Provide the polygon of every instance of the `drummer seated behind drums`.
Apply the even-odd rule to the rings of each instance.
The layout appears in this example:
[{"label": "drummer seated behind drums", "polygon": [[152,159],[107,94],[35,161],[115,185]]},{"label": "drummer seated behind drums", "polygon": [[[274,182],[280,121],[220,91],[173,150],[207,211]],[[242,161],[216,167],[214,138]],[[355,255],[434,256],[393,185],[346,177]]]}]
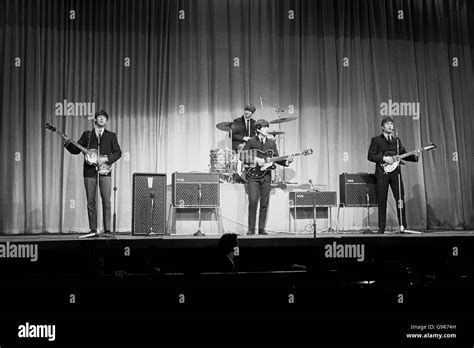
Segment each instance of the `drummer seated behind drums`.
[{"label": "drummer seated behind drums", "polygon": [[241,149],[249,139],[255,136],[256,132],[256,127],[255,125],[256,121],[252,117],[256,110],[255,106],[253,104],[249,104],[245,106],[243,115],[233,120],[234,124],[232,130],[232,150],[237,151]]}]

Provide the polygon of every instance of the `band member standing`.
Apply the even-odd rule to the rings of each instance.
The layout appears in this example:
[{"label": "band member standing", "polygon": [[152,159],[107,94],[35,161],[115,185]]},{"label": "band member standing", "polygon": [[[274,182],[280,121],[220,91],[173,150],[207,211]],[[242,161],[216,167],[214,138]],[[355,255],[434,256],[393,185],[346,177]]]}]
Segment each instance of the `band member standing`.
[{"label": "band member standing", "polygon": [[[110,233],[111,225],[111,203],[110,199],[111,193],[111,172],[105,175],[98,175],[98,171],[96,165],[91,165],[84,161],[83,170],[83,174],[87,200],[87,205],[89,224],[92,233],[97,233],[97,209],[96,204],[97,180],[99,180],[99,186],[102,202],[104,226],[105,233]],[[99,165],[106,163],[111,165],[119,159],[122,153],[115,133],[107,130],[105,127],[109,118],[108,114],[103,109],[95,114],[95,129],[84,131],[77,143],[88,149],[98,149],[100,146],[100,155],[105,155],[105,158],[99,158]],[[65,138],[65,142],[64,147],[72,154],[77,155],[82,151],[70,142],[69,138]]]},{"label": "band member standing", "polygon": [[[265,227],[271,187],[271,173],[269,170],[262,178],[256,179],[248,177],[247,189],[249,199],[248,222],[248,235],[255,235],[256,214],[258,203],[260,202],[258,229],[258,233],[262,235],[266,235]],[[253,163],[260,166],[264,164],[265,160],[256,156],[251,156],[252,150],[258,150],[265,152],[269,150],[273,150],[273,157],[279,156],[275,139],[268,137],[269,127],[269,123],[265,120],[261,119],[256,122],[255,126],[257,131],[257,135],[249,139],[246,143],[241,153],[241,157],[244,163],[248,165]],[[294,155],[286,160],[275,163],[280,165],[287,166],[294,160]]]},{"label": "band member standing", "polygon": [[[400,166],[390,173],[385,173],[381,165],[385,163],[390,164],[396,161],[397,147],[397,140],[394,136],[394,125],[392,117],[384,117],[381,122],[382,130],[382,134],[371,139],[371,143],[368,152],[368,160],[375,163],[376,189],[377,191],[379,228],[378,233],[383,235],[386,225],[386,212],[388,193],[388,187],[390,186],[393,194],[397,203],[397,213],[399,224],[406,229],[406,219],[404,205],[404,189]],[[419,151],[415,151],[415,155],[403,158],[408,161],[417,162],[419,157]],[[399,148],[399,156],[407,152],[398,138]],[[399,173],[400,175],[401,200],[400,202],[399,181]],[[402,219],[400,221],[400,209]]]},{"label": "band member standing", "polygon": [[255,121],[252,117],[256,110],[255,106],[253,104],[245,105],[244,114],[240,117],[233,120],[234,124],[232,130],[232,150],[237,151],[240,144],[244,144],[251,138],[255,136],[256,129],[255,126]]}]

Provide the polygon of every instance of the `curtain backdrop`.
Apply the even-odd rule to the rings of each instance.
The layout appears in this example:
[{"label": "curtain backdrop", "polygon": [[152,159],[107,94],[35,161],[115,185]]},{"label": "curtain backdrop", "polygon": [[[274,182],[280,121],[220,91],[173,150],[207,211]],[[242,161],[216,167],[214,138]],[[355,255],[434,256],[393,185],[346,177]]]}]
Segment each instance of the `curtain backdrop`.
[{"label": "curtain backdrop", "polygon": [[[88,231],[85,193],[82,176],[82,159],[63,150],[61,137],[45,130],[44,123],[49,122],[77,140],[83,131],[94,127],[85,106],[105,109],[110,115],[108,128],[116,132],[124,155],[114,166],[113,181],[117,186],[118,231],[130,231],[132,212],[132,175],[136,172],[167,173],[169,182],[174,171],[209,171],[209,149],[230,147],[228,134],[215,128],[217,123],[241,116],[245,104],[252,101],[258,108],[254,118],[276,119],[275,105],[284,109],[283,117],[296,116],[297,120],[280,125],[284,135],[279,146],[287,153],[312,148],[315,153],[310,157],[298,158],[284,179],[302,184],[311,181],[322,190],[339,191],[339,173],[374,172],[374,164],[366,160],[371,137],[380,134],[380,122],[386,104],[393,115],[402,141],[408,151],[434,142],[438,149],[423,153],[420,163],[403,166],[408,222],[410,227],[436,229],[468,229],[474,227],[473,186],[473,65],[467,0],[319,0],[38,0],[0,0],[0,51],[1,173],[2,214],[0,234]],[[345,229],[365,227],[364,209],[347,209]],[[394,200],[390,195],[389,224],[396,224]],[[74,103],[75,108],[61,110],[59,104]],[[259,97],[264,99],[262,111]]]}]

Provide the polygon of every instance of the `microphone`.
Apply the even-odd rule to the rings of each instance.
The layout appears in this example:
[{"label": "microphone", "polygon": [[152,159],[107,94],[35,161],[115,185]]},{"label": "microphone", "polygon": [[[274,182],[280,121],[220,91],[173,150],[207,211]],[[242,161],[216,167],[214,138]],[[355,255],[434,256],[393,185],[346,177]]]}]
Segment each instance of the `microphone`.
[{"label": "microphone", "polygon": [[148,187],[150,190],[151,207],[154,208],[154,198],[155,196],[153,188],[153,177],[148,177],[147,179]]},{"label": "microphone", "polygon": [[260,95],[260,104],[262,111],[264,109],[263,106],[263,99]]}]

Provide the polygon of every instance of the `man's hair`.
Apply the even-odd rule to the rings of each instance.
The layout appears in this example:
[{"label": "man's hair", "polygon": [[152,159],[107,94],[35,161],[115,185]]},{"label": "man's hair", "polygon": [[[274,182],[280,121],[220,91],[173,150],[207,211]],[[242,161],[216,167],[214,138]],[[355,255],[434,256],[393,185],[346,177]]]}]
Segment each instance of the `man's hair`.
[{"label": "man's hair", "polygon": [[256,108],[253,104],[249,104],[245,106],[244,111],[247,110],[249,110],[252,114],[255,113],[256,109]]},{"label": "man's hair", "polygon": [[264,119],[259,119],[255,124],[256,129],[259,130],[263,127],[269,127],[269,122]]},{"label": "man's hair", "polygon": [[105,112],[107,111],[101,110],[97,112],[96,112],[94,116],[94,120],[95,119],[100,116],[102,116],[106,117],[107,121],[109,118],[109,117],[107,113]]},{"label": "man's hair", "polygon": [[233,233],[227,233],[222,235],[220,239],[219,238],[218,246],[221,252],[226,255],[234,250],[235,247],[237,247],[237,235]]},{"label": "man's hair", "polygon": [[381,123],[381,127],[384,127],[384,124],[388,122],[392,122],[392,123],[394,122],[393,118],[389,116],[385,116],[382,120]]}]

